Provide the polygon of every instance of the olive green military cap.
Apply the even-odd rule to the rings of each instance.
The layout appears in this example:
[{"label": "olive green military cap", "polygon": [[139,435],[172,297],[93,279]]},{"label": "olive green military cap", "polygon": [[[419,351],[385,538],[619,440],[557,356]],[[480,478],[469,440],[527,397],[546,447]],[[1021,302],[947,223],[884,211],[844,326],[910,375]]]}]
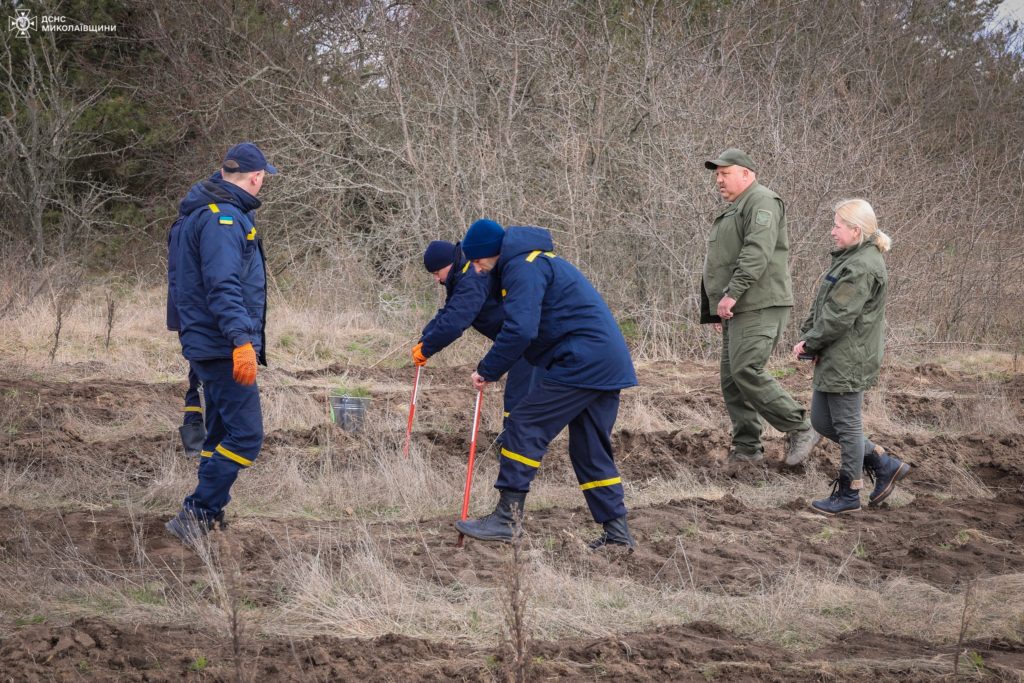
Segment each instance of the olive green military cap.
[{"label": "olive green military cap", "polygon": [[737,165],[748,169],[752,171],[756,171],[753,163],[749,156],[742,150],[735,148],[728,148],[721,153],[716,159],[706,161],[704,165],[708,170],[713,170],[719,167]]}]

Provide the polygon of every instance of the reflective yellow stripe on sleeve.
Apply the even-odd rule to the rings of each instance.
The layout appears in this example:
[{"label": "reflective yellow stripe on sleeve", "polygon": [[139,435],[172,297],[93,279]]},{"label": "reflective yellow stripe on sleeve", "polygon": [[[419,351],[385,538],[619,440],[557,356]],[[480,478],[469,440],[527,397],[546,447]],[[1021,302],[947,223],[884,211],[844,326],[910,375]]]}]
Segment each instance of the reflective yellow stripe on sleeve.
[{"label": "reflective yellow stripe on sleeve", "polygon": [[462,274],[466,273],[472,264],[472,262],[471,261],[467,261],[462,270]]},{"label": "reflective yellow stripe on sleeve", "polygon": [[202,407],[200,406],[185,406],[183,410],[183,412],[197,412],[201,413],[202,411]]},{"label": "reflective yellow stripe on sleeve", "polygon": [[220,212],[220,210],[217,204],[212,203],[208,205],[208,206],[211,212],[215,214]]},{"label": "reflective yellow stripe on sleeve", "polygon": [[512,452],[505,448],[501,448],[501,455],[508,458],[522,463],[535,468],[539,468],[541,464],[540,461],[531,459],[519,454]]},{"label": "reflective yellow stripe on sleeve", "polygon": [[580,489],[584,491],[589,489],[609,486],[621,483],[621,477],[615,477],[609,479],[601,480],[580,484]]},{"label": "reflective yellow stripe on sleeve", "polygon": [[255,227],[253,227],[249,233],[247,235],[247,240],[251,241],[255,239],[257,232]]},{"label": "reflective yellow stripe on sleeve", "polygon": [[508,411],[503,411],[503,417],[508,417],[510,416],[510,412]]},{"label": "reflective yellow stripe on sleeve", "polygon": [[213,452],[204,450],[200,452],[200,456],[203,457],[208,457],[206,458],[212,457]]},{"label": "reflective yellow stripe on sleeve", "polygon": [[216,452],[229,459],[245,467],[250,467],[254,462],[245,458],[225,448],[221,445],[219,445],[215,448]]}]

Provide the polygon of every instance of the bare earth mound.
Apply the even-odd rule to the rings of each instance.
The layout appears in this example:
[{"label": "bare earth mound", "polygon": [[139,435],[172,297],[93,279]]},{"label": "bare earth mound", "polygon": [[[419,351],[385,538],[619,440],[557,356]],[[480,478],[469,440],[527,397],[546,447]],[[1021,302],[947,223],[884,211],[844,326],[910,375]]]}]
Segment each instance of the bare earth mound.
[{"label": "bare earth mound", "polygon": [[[4,618],[0,638],[1,680],[169,681],[174,680],[496,680],[511,670],[507,584],[515,571],[525,582],[529,680],[833,680],[930,681],[954,674],[1013,681],[1024,675],[1024,613],[1019,600],[1024,583],[1024,386],[1019,375],[980,376],[930,365],[886,370],[880,390],[869,394],[865,417],[872,437],[915,467],[888,504],[834,520],[808,512],[809,498],[824,495],[839,455],[833,446],[820,446],[802,468],[783,467],[781,437],[770,434],[766,464],[739,468],[725,463],[728,439],[713,367],[654,364],[641,369],[642,388],[626,393],[614,441],[639,546],[635,554],[587,552],[585,543],[596,531],[573,484],[563,438],[554,443],[530,498],[521,565],[511,564],[509,548],[470,541],[458,549],[454,529],[468,449],[469,368],[436,370],[421,400],[410,460],[400,456],[410,371],[344,368],[345,375],[372,386],[374,412],[361,433],[348,434],[327,423],[321,395],[339,367],[298,373],[272,372],[263,377],[268,439],[255,469],[243,474],[229,510],[230,524],[197,553],[167,536],[162,525],[191,486],[194,466],[180,453],[174,426],[182,385],[100,380],[103,368],[86,368],[61,380],[8,367],[0,371],[0,465],[5,503],[0,508],[0,585]],[[492,506],[497,392],[484,425],[473,496],[474,515]],[[785,367],[782,380],[805,405],[810,388],[805,368]]]}]

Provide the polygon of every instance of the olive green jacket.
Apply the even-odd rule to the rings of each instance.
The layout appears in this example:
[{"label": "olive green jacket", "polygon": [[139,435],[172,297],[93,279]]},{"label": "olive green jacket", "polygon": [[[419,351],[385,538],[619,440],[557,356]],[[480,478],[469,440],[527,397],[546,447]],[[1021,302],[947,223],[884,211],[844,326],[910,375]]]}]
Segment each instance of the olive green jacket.
[{"label": "olive green jacket", "polygon": [[832,264],[824,276],[809,315],[800,328],[806,351],[818,355],[814,370],[813,389],[833,393],[864,391],[875,384],[880,370],[884,347],[886,294],[888,277],[885,262],[874,242],[873,236],[860,245],[832,252]]},{"label": "olive green jacket", "polygon": [[784,204],[778,195],[756,181],[717,216],[708,238],[708,247],[703,272],[701,300],[702,310],[701,323],[719,322],[715,314],[719,303],[725,293],[738,301],[732,310],[737,313],[777,306],[793,306],[793,299],[791,279],[788,267],[789,246]]}]

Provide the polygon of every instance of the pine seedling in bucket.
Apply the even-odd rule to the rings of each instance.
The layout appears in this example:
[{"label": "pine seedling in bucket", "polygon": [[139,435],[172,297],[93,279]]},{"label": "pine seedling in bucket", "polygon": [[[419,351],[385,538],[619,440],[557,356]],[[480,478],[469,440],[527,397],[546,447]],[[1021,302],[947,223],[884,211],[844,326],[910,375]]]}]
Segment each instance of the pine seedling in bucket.
[{"label": "pine seedling in bucket", "polygon": [[342,385],[331,390],[328,397],[331,421],[344,430],[355,432],[361,429],[370,400],[370,392],[363,386],[346,386]]}]

